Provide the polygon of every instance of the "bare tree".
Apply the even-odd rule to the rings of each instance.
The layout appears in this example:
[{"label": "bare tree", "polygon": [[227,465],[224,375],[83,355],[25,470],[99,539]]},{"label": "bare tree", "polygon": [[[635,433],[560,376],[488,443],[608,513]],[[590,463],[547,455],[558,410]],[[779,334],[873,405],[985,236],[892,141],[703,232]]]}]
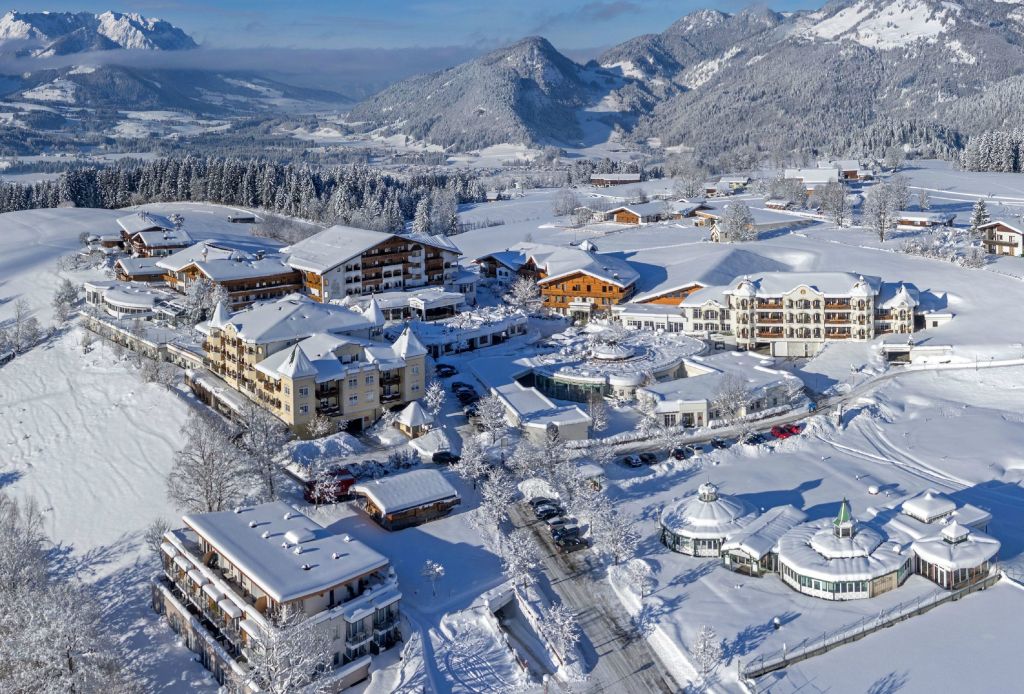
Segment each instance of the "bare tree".
[{"label": "bare tree", "polygon": [[437,585],[440,580],[445,574],[445,567],[439,563],[432,560],[427,560],[421,570],[421,575],[431,583],[433,597],[437,597]]},{"label": "bare tree", "polygon": [[284,607],[272,616],[273,625],[263,630],[250,649],[246,684],[255,684],[259,690],[268,694],[290,694],[294,692],[327,692],[326,688],[318,687],[318,679],[331,670],[333,657],[330,636],[325,628],[310,621],[300,609]]},{"label": "bare tree", "polygon": [[514,586],[525,588],[535,582],[538,563],[536,555],[536,545],[528,529],[519,528],[501,538],[498,551],[506,576],[512,581]]},{"label": "bare tree", "polygon": [[721,218],[717,223],[720,241],[729,243],[756,240],[757,234],[754,225],[754,218],[748,206],[743,202],[733,202],[727,206]]},{"label": "bare tree", "polygon": [[556,195],[552,205],[552,213],[556,216],[563,216],[572,214],[579,205],[579,201],[576,195],[571,190],[565,189],[561,189]]},{"label": "bare tree", "polygon": [[512,284],[503,298],[506,304],[514,310],[518,310],[528,314],[536,312],[542,304],[542,298],[540,290],[534,281],[525,277],[518,277]]},{"label": "bare tree", "polygon": [[850,204],[845,185],[838,181],[831,181],[823,187],[817,190],[815,194],[819,197],[822,213],[839,227],[845,227],[850,221]]},{"label": "bare tree", "polygon": [[277,499],[279,492],[279,485],[285,474],[278,458],[289,437],[286,426],[270,412],[254,403],[249,402],[241,413],[242,430],[237,438],[237,445],[244,461],[251,474],[259,483],[262,489],[261,497],[265,500]]},{"label": "bare tree", "polygon": [[468,482],[472,483],[475,490],[482,478],[487,474],[489,469],[484,450],[477,436],[472,435],[464,439],[459,459],[452,467],[457,474]]},{"label": "bare tree", "polygon": [[155,518],[147,527],[143,536],[144,543],[154,556],[159,557],[164,536],[168,532],[172,529],[172,525],[162,518]]},{"label": "bare tree", "polygon": [[577,615],[562,604],[549,607],[541,619],[541,629],[548,641],[555,650],[564,663],[571,661],[570,652],[574,649],[580,638],[580,629],[578,623]]},{"label": "bare tree", "polygon": [[317,439],[332,435],[338,431],[338,425],[329,417],[321,413],[317,413],[308,426],[307,430],[311,438]]},{"label": "bare tree", "polygon": [[481,399],[477,404],[478,419],[485,430],[491,438],[491,442],[496,442],[503,437],[509,427],[506,417],[506,409],[504,403],[498,396],[491,394]]},{"label": "bare tree", "polygon": [[182,436],[187,442],[183,448],[176,453],[174,463],[167,477],[168,496],[178,507],[190,512],[209,512],[226,510],[242,500],[249,486],[247,468],[231,441],[226,427],[213,417],[192,412],[181,429]]},{"label": "bare tree", "polygon": [[642,600],[646,595],[647,591],[649,591],[653,583],[651,567],[648,563],[641,559],[637,558],[629,561],[626,565],[626,571],[630,584]]},{"label": "bare tree", "polygon": [[707,625],[702,625],[692,649],[692,653],[702,677],[705,677],[715,669],[722,659],[722,652],[721,645],[713,628]]},{"label": "bare tree", "polygon": [[634,555],[639,542],[639,537],[632,522],[616,510],[609,504],[604,504],[599,507],[598,512],[592,523],[592,534],[597,542],[598,547],[617,564]]},{"label": "bare tree", "polygon": [[603,396],[593,391],[588,398],[588,414],[591,419],[591,429],[596,432],[600,432],[606,429],[608,425],[608,409],[607,404]]},{"label": "bare tree", "polygon": [[79,301],[79,287],[69,280],[65,278],[60,282],[55,290],[52,302],[55,317],[58,322],[62,323],[68,319],[71,313],[72,308]]},{"label": "bare tree", "polygon": [[734,423],[744,416],[750,400],[750,390],[742,377],[736,374],[728,373],[722,379],[710,405],[713,413],[713,418],[722,420],[729,424]]},{"label": "bare tree", "polygon": [[16,352],[23,352],[29,349],[39,341],[41,331],[36,317],[32,315],[31,307],[25,299],[19,299],[14,306],[14,316],[10,331],[10,341]]},{"label": "bare tree", "polygon": [[424,401],[430,414],[436,418],[440,414],[447,396],[444,386],[439,380],[432,380],[427,386],[425,392]]}]

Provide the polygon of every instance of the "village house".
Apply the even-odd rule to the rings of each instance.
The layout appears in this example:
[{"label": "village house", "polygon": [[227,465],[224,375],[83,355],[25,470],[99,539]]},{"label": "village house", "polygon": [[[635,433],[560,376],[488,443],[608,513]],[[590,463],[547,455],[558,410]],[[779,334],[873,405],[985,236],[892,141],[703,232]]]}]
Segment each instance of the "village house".
[{"label": "village house", "polygon": [[729,175],[721,177],[719,183],[724,185],[734,192],[739,192],[745,189],[750,184],[751,180],[747,175]]},{"label": "village house", "polygon": [[301,291],[302,286],[300,273],[287,265],[283,256],[263,251],[249,252],[221,242],[204,241],[158,260],[156,265],[165,272],[163,280],[173,289],[184,294],[190,284],[202,278],[225,289],[229,294],[232,309],[241,309],[256,301],[272,299]]},{"label": "village house", "polygon": [[617,223],[632,225],[640,225],[658,222],[668,218],[670,214],[670,208],[665,201],[653,201],[651,202],[629,204],[613,208],[606,213],[606,217]]},{"label": "village house", "polygon": [[152,605],[219,683],[240,691],[249,687],[251,660],[258,657],[262,641],[273,636],[283,614],[294,614],[325,634],[331,650],[330,669],[317,681],[329,691],[338,692],[368,677],[373,657],[400,641],[399,625],[401,595],[394,570],[387,558],[357,540],[331,532],[284,502],[277,501],[230,510],[186,515],[183,528],[165,533],[160,548],[162,571],[152,584]]},{"label": "village house", "polygon": [[189,233],[167,218],[153,213],[140,211],[117,219],[117,224],[121,227],[123,247],[136,257],[159,257],[169,255],[194,243]]},{"label": "village house", "polygon": [[[360,431],[378,419],[384,409],[404,405],[423,396],[426,350],[411,331],[405,330],[393,344],[369,341],[371,325],[362,314],[341,306],[320,304],[295,294],[272,302],[261,303],[231,315],[221,303],[210,320],[196,327],[204,336],[205,364],[213,376],[273,413],[300,435],[307,435],[310,422],[318,413],[354,431]],[[200,376],[190,378],[194,389],[209,402],[220,394],[216,383]]]},{"label": "village house", "polygon": [[447,286],[459,272],[458,261],[460,250],[445,237],[421,234],[400,235],[338,225],[328,228],[285,249],[289,255],[288,264],[301,273],[305,293],[315,301],[325,303],[334,300],[386,291],[426,286]]},{"label": "village house", "polygon": [[384,331],[389,335],[393,335],[399,330],[410,329],[435,360],[445,355],[470,351],[497,345],[517,336],[526,334],[528,326],[528,317],[520,311],[507,311],[491,307],[462,312],[455,316],[428,322],[416,319],[411,320],[404,324],[393,326]]},{"label": "village house", "polygon": [[925,229],[932,229],[943,227],[952,226],[956,213],[946,212],[914,211],[900,211],[898,213],[896,228],[900,230],[913,231]]},{"label": "village house", "polygon": [[408,319],[432,321],[454,316],[466,309],[466,298],[463,293],[448,291],[440,287],[425,287],[406,291],[384,292],[359,298],[349,297],[338,303],[342,305],[355,306],[365,313],[372,303],[386,321],[400,321]]},{"label": "village house", "polygon": [[393,531],[425,523],[447,515],[461,500],[457,491],[439,471],[431,469],[418,469],[352,485],[351,492],[361,498],[364,511],[383,528]]},{"label": "village house", "polygon": [[813,192],[815,189],[840,180],[840,172],[838,168],[830,167],[826,168],[797,168],[784,170],[783,178],[791,180],[796,180],[803,184],[805,188],[808,192]]},{"label": "village house", "polygon": [[480,267],[482,276],[491,277],[507,283],[517,277],[525,277],[535,281],[540,289],[545,307],[551,311],[583,321],[600,314],[607,314],[611,307],[629,299],[633,294],[639,274],[629,263],[614,256],[598,253],[594,244],[579,247],[521,243],[503,252],[494,253],[474,260]]},{"label": "village house", "polygon": [[983,233],[982,240],[987,253],[998,255],[1007,255],[1019,257],[1024,256],[1024,231],[1021,227],[1012,225],[1003,221],[993,221],[978,228]]},{"label": "village house", "polygon": [[157,265],[159,257],[120,257],[114,263],[114,271],[116,279],[126,282],[142,282],[155,283],[164,281],[165,270]]},{"label": "village house", "polygon": [[592,174],[590,178],[590,184],[599,187],[608,187],[618,185],[641,183],[641,173],[607,173],[605,174]]},{"label": "village house", "polygon": [[838,170],[840,181],[852,182],[873,179],[873,173],[868,169],[864,168],[858,160],[852,159],[844,159],[840,160],[820,160],[817,165],[819,169],[826,170]]}]

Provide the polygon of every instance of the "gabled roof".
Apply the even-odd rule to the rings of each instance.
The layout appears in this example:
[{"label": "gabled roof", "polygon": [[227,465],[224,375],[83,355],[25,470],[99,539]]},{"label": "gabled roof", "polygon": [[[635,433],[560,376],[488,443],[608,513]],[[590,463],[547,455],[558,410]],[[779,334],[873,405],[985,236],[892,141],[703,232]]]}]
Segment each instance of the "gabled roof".
[{"label": "gabled roof", "polygon": [[255,254],[220,243],[209,241],[203,241],[159,260],[156,265],[171,272],[180,272],[191,266],[213,281],[226,281],[250,278],[267,277],[292,273],[293,269],[286,264],[283,256],[274,253],[266,254]]},{"label": "gabled roof", "polygon": [[383,514],[392,514],[442,501],[453,500],[458,502],[460,498],[456,490],[439,471],[430,469],[419,469],[357,484],[352,487],[352,493],[366,495]]},{"label": "gabled roof", "polygon": [[897,213],[899,221],[905,220],[919,222],[923,222],[935,224],[942,224],[949,223],[955,218],[956,214],[951,212],[911,211],[904,210]]},{"label": "gabled roof", "polygon": [[595,173],[591,175],[591,180],[607,180],[625,182],[641,181],[641,173],[607,173],[603,174]]},{"label": "gabled roof", "polygon": [[1024,230],[1017,226],[1001,220],[995,220],[979,227],[980,230],[985,230],[997,227],[1004,227],[1009,231],[1024,236]]},{"label": "gabled roof", "polygon": [[131,235],[139,232],[150,231],[170,231],[175,229],[175,224],[166,217],[146,211],[140,211],[116,219],[117,224],[127,233]]},{"label": "gabled roof", "polygon": [[668,210],[664,201],[652,201],[652,202],[628,204],[619,206],[611,209],[605,214],[612,215],[621,211],[629,211],[641,217],[656,215],[664,213]]},{"label": "gabled roof", "polygon": [[292,379],[313,376],[318,384],[344,378],[350,373],[357,372],[369,367],[369,360],[342,363],[337,353],[339,348],[349,345],[358,345],[367,351],[369,343],[363,340],[319,333],[309,337],[286,349],[278,351],[255,365],[256,369],[275,379],[284,376]]},{"label": "gabled roof", "polygon": [[449,240],[441,236],[422,234],[402,235],[376,231],[341,225],[335,225],[284,249],[290,256],[287,264],[296,269],[322,274],[338,266],[387,240],[398,237],[420,244],[458,253],[458,248]]},{"label": "gabled roof", "polygon": [[277,370],[280,375],[293,379],[316,376],[317,370],[304,352],[298,345],[294,345],[288,350],[286,350],[286,356],[283,363],[279,366]]}]

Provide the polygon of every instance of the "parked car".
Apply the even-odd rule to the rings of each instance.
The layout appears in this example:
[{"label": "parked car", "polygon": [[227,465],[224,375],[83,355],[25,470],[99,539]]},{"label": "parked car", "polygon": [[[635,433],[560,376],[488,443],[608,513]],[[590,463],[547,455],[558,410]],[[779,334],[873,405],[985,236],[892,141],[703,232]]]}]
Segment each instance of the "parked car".
[{"label": "parked car", "polygon": [[557,542],[570,537],[579,537],[580,533],[580,529],[578,525],[574,523],[566,524],[558,527],[552,528],[551,533],[553,539]]},{"label": "parked car", "polygon": [[546,505],[557,505],[557,500],[548,497],[538,496],[530,499],[528,503],[535,509],[539,506]]},{"label": "parked car", "polygon": [[453,382],[451,385],[451,390],[457,394],[464,391],[476,393],[475,387],[469,384],[462,382]]},{"label": "parked car", "polygon": [[321,478],[304,481],[303,496],[307,502],[316,504],[325,503],[334,503],[348,498],[350,489],[356,480],[347,468],[339,467],[327,471]]},{"label": "parked car", "polygon": [[546,521],[557,516],[561,516],[564,512],[564,509],[553,505],[544,505],[546,506],[541,506],[535,509],[535,515],[539,520]]},{"label": "parked car", "polygon": [[688,446],[675,447],[670,453],[671,457],[676,460],[683,460],[693,456],[695,452],[692,446]]},{"label": "parked car", "polygon": [[464,415],[468,418],[475,418],[479,414],[477,406],[475,403],[468,403],[463,409]]},{"label": "parked car", "polygon": [[712,449],[720,450],[728,447],[728,443],[724,440],[719,438],[712,438],[709,442]]},{"label": "parked car", "polygon": [[457,463],[460,461],[460,456],[454,454],[450,451],[437,451],[432,456],[432,462],[436,464],[442,464],[449,465]]},{"label": "parked car", "polygon": [[554,531],[555,529],[569,525],[575,525],[576,523],[575,519],[567,516],[558,516],[544,520],[550,530]]},{"label": "parked car", "polygon": [[802,432],[802,428],[800,424],[794,423],[789,423],[791,424],[781,425],[792,435],[798,435]]},{"label": "parked car", "polygon": [[649,465],[657,464],[658,460],[656,454],[649,452],[639,453],[639,457],[642,463]]},{"label": "parked car", "polygon": [[456,392],[456,397],[463,406],[471,405],[479,401],[480,397],[475,392],[463,391]]},{"label": "parked car", "polygon": [[[777,439],[786,439],[794,435],[794,432],[790,430],[790,425],[776,425],[771,428],[770,435]],[[799,427],[796,431],[799,432]]]},{"label": "parked car", "polygon": [[442,363],[435,364],[435,375],[440,378],[449,378],[459,373],[455,367],[451,365]]},{"label": "parked car", "polygon": [[753,432],[746,435],[746,437],[740,442],[749,445],[757,445],[766,443],[771,439],[763,433],[757,432]]},{"label": "parked car", "polygon": [[587,541],[577,536],[569,536],[555,542],[560,550],[565,553],[570,553],[587,547]]},{"label": "parked car", "polygon": [[619,459],[619,463],[627,467],[636,468],[642,467],[644,463],[638,455],[629,454]]}]

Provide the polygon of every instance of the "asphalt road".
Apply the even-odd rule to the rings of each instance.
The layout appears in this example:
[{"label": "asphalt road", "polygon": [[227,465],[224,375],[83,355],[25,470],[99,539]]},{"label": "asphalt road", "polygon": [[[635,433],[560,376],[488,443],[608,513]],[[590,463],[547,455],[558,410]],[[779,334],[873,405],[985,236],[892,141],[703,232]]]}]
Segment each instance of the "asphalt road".
[{"label": "asphalt road", "polygon": [[553,589],[565,604],[577,614],[583,636],[580,645],[584,661],[583,669],[589,677],[587,692],[600,692],[632,694],[668,693],[682,690],[665,670],[645,639],[637,635],[627,614],[612,589],[605,581],[595,577],[593,557],[589,549],[566,555],[558,552],[543,523],[537,522],[523,502],[510,507],[510,516],[515,527],[530,527],[538,543],[543,570]]}]

